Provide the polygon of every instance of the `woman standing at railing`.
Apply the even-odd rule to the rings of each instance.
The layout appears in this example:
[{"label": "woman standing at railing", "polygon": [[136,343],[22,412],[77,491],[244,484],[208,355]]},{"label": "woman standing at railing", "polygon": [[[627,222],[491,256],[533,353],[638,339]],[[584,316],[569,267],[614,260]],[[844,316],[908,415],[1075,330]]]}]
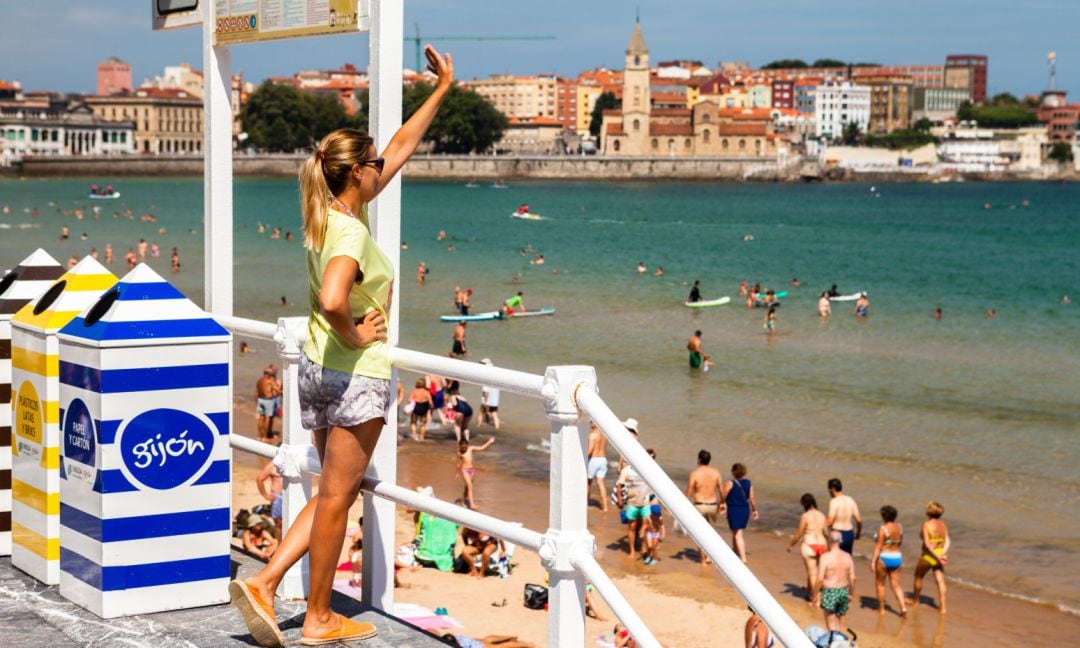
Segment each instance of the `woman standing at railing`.
[{"label": "woman standing at railing", "polygon": [[359,495],[361,483],[390,406],[388,324],[394,269],[369,232],[366,207],[388,184],[413,154],[453,84],[452,59],[426,46],[428,68],[439,77],[435,91],[395,135],[380,156],[371,137],[353,129],[340,129],[324,137],[301,171],[300,182],[309,289],[310,316],[307,338],[298,374],[302,425],[313,432],[313,441],[322,464],[319,492],[302,510],[268,565],[252,578],[230,583],[230,596],[242,613],[253,638],[264,646],[284,646],[284,638],[274,619],[273,594],[288,568],[310,551],[310,591],[300,644],[313,645],[368,638],[376,634],[373,624],[354,622],[329,608],[334,574],[344,535],[348,510]]}]

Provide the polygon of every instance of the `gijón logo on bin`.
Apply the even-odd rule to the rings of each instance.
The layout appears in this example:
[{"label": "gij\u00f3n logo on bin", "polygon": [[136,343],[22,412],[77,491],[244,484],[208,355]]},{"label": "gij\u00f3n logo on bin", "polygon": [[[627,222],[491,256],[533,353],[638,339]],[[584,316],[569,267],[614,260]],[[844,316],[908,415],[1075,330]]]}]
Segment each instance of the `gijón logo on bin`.
[{"label": "gij\u00f3n logo on bin", "polygon": [[64,456],[64,472],[67,479],[81,482],[92,487],[96,476],[96,448],[95,425],[87,407],[81,399],[75,398],[69,405],[65,413],[63,432]]},{"label": "gij\u00f3n logo on bin", "polygon": [[193,482],[208,468],[215,439],[211,424],[202,418],[191,413],[173,409],[162,408],[143,412],[126,422],[119,434],[119,441],[123,470],[130,479],[149,488],[161,490],[170,489]]}]

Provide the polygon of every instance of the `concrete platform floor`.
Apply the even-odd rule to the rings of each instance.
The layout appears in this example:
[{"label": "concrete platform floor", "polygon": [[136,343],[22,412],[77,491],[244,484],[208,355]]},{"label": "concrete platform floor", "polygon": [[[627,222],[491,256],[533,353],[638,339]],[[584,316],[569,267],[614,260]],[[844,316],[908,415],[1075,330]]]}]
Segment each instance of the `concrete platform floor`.
[{"label": "concrete platform floor", "polygon": [[[228,605],[105,620],[61,597],[57,586],[46,586],[12,566],[9,556],[0,560],[0,645],[28,648],[57,648],[70,646],[172,648],[235,646],[256,646],[238,613]],[[354,619],[373,623],[378,629],[378,636],[367,641],[332,645],[368,648],[433,648],[446,645],[426,632],[334,591],[332,608]],[[299,641],[305,607],[303,602],[277,601],[277,616],[289,645]],[[258,568],[259,562],[236,550],[231,553],[234,572],[242,577]]]}]

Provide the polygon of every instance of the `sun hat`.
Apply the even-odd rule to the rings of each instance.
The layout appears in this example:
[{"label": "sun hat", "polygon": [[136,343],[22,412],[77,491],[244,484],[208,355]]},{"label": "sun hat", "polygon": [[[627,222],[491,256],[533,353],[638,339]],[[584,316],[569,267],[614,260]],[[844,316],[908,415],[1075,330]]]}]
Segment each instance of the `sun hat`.
[{"label": "sun hat", "polygon": [[635,433],[638,433],[638,421],[634,418],[631,417],[622,422],[625,427]]}]

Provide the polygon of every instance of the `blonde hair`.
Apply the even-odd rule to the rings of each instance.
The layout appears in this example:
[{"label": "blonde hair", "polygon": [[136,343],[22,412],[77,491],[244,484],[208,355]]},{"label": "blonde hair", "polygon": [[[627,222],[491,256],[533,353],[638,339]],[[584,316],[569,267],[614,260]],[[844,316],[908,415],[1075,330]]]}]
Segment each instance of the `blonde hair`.
[{"label": "blonde hair", "polygon": [[934,518],[939,518],[943,515],[944,511],[943,505],[935,501],[932,501],[927,504],[926,509],[926,513],[929,517]]},{"label": "blonde hair", "polygon": [[374,140],[369,135],[354,129],[344,128],[333,131],[324,137],[310,157],[304,162],[299,175],[305,247],[316,252],[321,250],[324,241],[329,203],[332,196],[337,196],[346,188],[353,165],[366,159]]}]

